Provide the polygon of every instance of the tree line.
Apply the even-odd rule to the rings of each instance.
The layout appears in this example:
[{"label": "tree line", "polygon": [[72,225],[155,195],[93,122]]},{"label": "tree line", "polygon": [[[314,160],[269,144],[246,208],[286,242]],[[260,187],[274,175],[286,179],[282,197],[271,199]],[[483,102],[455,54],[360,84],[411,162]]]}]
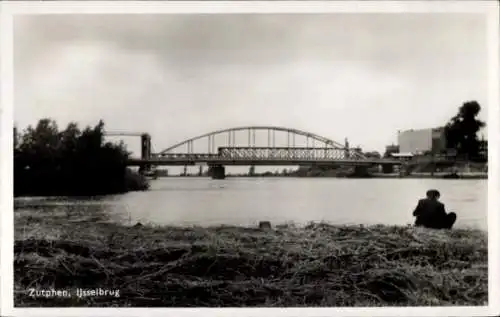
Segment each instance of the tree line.
[{"label": "tree line", "polygon": [[98,195],[120,193],[132,190],[142,190],[147,189],[149,185],[144,177],[126,167],[126,162],[130,155],[123,143],[116,144],[104,141],[104,124],[101,119],[94,127],[88,126],[81,130],[76,123],[69,123],[64,130],[59,130],[56,121],[46,118],[39,120],[35,127],[30,125],[25,130],[20,132],[14,126],[14,196],[28,195],[33,196],[41,195],[45,196],[56,195]]}]

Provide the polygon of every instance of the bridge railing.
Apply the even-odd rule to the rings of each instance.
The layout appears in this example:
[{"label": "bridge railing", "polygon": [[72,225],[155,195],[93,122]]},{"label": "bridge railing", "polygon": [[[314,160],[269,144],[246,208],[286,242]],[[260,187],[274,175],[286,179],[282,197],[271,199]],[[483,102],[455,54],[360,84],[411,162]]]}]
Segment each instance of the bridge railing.
[{"label": "bridge railing", "polygon": [[163,153],[161,154],[152,154],[152,158],[157,159],[182,159],[201,160],[217,159],[219,156],[219,154],[194,153]]}]

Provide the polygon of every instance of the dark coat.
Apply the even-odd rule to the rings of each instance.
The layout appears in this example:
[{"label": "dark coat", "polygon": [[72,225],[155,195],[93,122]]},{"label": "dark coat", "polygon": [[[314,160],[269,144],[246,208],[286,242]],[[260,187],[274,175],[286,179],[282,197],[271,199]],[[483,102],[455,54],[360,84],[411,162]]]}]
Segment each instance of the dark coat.
[{"label": "dark coat", "polygon": [[445,205],[437,200],[425,198],[427,199],[420,199],[417,206],[414,211],[413,214],[416,218],[415,226],[420,226],[422,225],[426,227],[435,228],[439,228],[442,222],[446,216]]}]

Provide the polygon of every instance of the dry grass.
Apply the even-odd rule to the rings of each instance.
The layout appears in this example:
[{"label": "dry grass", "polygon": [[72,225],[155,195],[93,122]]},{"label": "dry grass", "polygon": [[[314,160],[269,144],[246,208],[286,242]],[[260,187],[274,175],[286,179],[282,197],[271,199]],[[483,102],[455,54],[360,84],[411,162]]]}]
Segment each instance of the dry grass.
[{"label": "dry grass", "polygon": [[[284,226],[269,231],[237,227],[190,228],[168,227],[146,227],[135,228],[106,223],[68,222],[52,220],[43,221],[23,218],[17,220],[15,248],[15,306],[79,306],[166,307],[209,306],[213,307],[276,306],[356,306],[485,305],[487,301],[487,240],[485,232],[470,230],[429,230],[411,227],[381,226],[335,226],[324,224],[312,224],[304,228]],[[120,297],[54,298],[30,298],[26,292],[28,288],[45,289],[66,289],[74,292],[76,288],[96,288],[120,290]]]}]

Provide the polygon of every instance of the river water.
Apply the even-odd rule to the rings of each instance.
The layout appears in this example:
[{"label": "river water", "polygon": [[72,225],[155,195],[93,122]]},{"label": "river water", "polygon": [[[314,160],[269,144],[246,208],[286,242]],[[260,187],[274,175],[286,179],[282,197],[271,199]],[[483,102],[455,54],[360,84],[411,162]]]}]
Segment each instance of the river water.
[{"label": "river water", "polygon": [[274,224],[285,223],[304,224],[313,221],[324,221],[336,224],[385,224],[405,225],[413,222],[412,212],[418,199],[423,197],[427,189],[434,188],[441,192],[441,200],[446,206],[448,211],[456,212],[458,217],[455,227],[487,229],[487,180],[396,179],[350,179],[328,178],[229,178],[225,180],[212,180],[208,178],[191,178],[171,177],[151,181],[151,190],[144,192],[132,192],[124,194],[94,198],[70,198],[66,197],[38,198],[16,198],[15,207],[17,216],[27,213],[44,211],[49,215],[53,212],[64,213],[74,218],[78,216],[87,221],[102,221],[98,218],[88,218],[96,212],[107,216],[107,221],[120,222],[126,224],[144,223],[176,225],[199,225],[206,226],[223,224],[234,225],[256,225],[259,221],[268,220]]}]

